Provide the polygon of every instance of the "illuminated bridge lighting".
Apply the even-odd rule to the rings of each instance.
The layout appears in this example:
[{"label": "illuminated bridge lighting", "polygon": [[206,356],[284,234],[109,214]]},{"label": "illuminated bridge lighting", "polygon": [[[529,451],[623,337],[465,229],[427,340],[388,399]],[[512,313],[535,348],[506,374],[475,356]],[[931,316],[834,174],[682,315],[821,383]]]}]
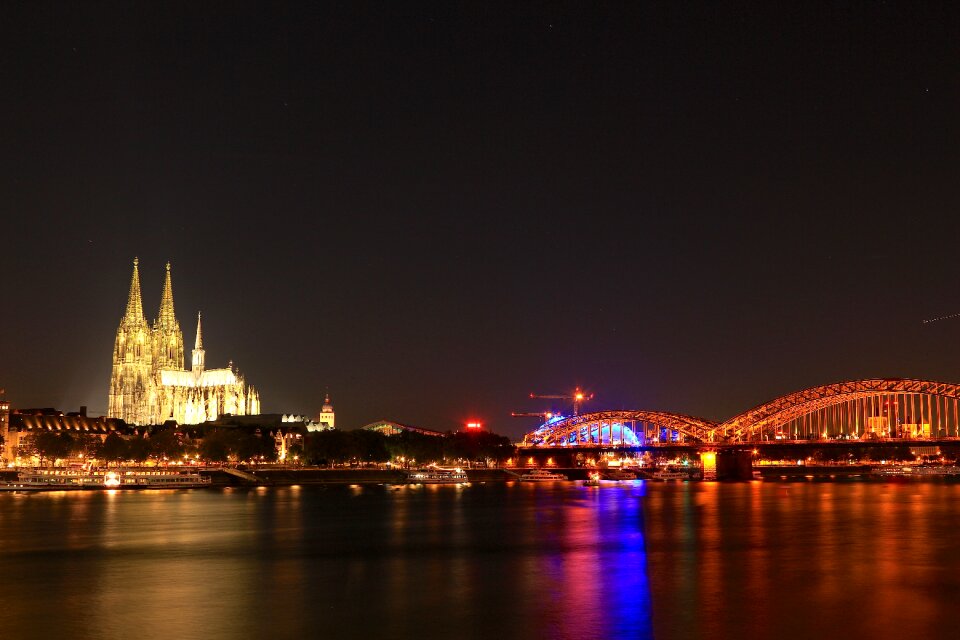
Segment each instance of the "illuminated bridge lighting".
[{"label": "illuminated bridge lighting", "polygon": [[790,441],[831,440],[960,438],[960,384],[908,379],[866,379],[818,386],[782,396],[721,423],[688,415],[658,411],[607,411],[587,413],[575,416],[556,416],[525,436],[521,446],[552,446],[575,447],[618,446],[631,447],[680,443],[709,443],[786,440]]},{"label": "illuminated bridge lighting", "polygon": [[719,425],[710,421],[690,416],[665,412],[639,411],[608,411],[581,414],[546,423],[524,437],[525,446],[643,446],[650,443],[667,442],[698,442],[708,440],[710,433]]}]

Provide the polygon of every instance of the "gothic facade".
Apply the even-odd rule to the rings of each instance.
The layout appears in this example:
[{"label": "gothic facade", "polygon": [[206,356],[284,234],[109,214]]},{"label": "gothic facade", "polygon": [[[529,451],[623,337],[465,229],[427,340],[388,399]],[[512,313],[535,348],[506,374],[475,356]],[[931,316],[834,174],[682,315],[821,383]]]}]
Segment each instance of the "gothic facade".
[{"label": "gothic facade", "polygon": [[253,387],[248,387],[232,363],[223,369],[206,369],[199,313],[191,369],[185,369],[183,336],[174,311],[170,266],[168,262],[159,313],[152,325],[144,318],[137,260],[135,258],[126,311],[117,330],[109,395],[108,416],[139,425],[160,424],[171,419],[183,424],[198,424],[226,414],[237,415],[259,414],[260,410],[259,395]]}]

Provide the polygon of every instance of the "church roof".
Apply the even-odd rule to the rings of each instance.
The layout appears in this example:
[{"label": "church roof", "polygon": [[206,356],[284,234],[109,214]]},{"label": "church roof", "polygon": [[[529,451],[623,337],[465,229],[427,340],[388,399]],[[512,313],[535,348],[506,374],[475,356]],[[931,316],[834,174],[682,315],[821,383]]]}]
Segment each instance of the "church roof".
[{"label": "church roof", "polygon": [[236,374],[232,369],[208,369],[203,371],[199,377],[190,370],[160,370],[160,382],[162,386],[199,387],[205,387],[231,385],[238,382]]}]

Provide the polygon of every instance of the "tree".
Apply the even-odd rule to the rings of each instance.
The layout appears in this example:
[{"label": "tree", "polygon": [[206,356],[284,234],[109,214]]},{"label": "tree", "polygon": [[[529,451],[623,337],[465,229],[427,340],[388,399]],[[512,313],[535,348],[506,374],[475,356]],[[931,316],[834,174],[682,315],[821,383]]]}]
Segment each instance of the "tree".
[{"label": "tree", "polygon": [[360,429],[348,432],[348,452],[351,458],[362,462],[371,463],[385,462],[391,459],[386,444],[386,436],[378,432]]},{"label": "tree", "polygon": [[459,432],[451,434],[445,439],[444,450],[446,457],[457,459],[463,459],[473,462],[484,462],[489,459],[498,463],[507,458],[512,457],[515,453],[515,448],[506,437],[487,431],[478,432]]},{"label": "tree", "polygon": [[49,431],[44,431],[37,435],[34,440],[34,446],[40,458],[41,466],[45,457],[54,460],[67,457],[72,451],[74,447],[74,442],[72,437],[67,433],[56,433]]},{"label": "tree", "polygon": [[222,431],[212,431],[205,436],[199,449],[199,453],[201,458],[210,462],[217,462],[221,463],[227,461],[230,451],[230,447],[228,446],[227,439]]},{"label": "tree", "polygon": [[418,463],[425,463],[439,461],[443,458],[443,444],[444,438],[436,436],[427,435],[410,431],[401,431],[400,433],[385,438],[385,445],[393,459],[403,458],[403,464],[408,465],[410,460],[414,460]]},{"label": "tree", "polygon": [[142,463],[148,458],[151,452],[151,443],[146,439],[142,437],[138,437],[127,441],[127,458],[136,461],[134,462]]},{"label": "tree", "polygon": [[127,445],[123,438],[114,432],[109,434],[105,440],[101,444],[97,453],[98,457],[108,463],[113,462],[119,462],[127,459],[127,454],[128,450]]},{"label": "tree", "polygon": [[309,464],[328,465],[345,461],[348,457],[348,446],[346,433],[339,430],[334,429],[310,433],[305,437],[304,450],[305,457]]},{"label": "tree", "polygon": [[289,464],[300,464],[304,458],[304,450],[302,445],[296,444],[289,447],[287,451],[287,457],[286,462]]},{"label": "tree", "polygon": [[176,432],[172,429],[164,429],[152,433],[150,439],[151,454],[158,460],[170,460],[179,459],[184,454],[184,448],[180,441]]}]

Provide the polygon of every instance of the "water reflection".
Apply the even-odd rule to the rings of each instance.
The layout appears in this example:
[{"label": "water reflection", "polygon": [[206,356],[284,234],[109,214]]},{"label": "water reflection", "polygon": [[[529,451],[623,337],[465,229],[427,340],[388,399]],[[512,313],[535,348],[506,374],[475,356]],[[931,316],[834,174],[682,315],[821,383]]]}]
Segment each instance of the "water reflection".
[{"label": "water reflection", "polygon": [[58,493],[0,495],[0,554],[5,578],[0,584],[0,624],[4,637],[31,638],[310,637],[448,638],[453,637],[650,637],[651,615],[645,551],[642,483],[598,492],[571,485],[558,488],[498,484],[394,490],[388,487],[304,487],[257,490]]},{"label": "water reflection", "polygon": [[[647,540],[656,637],[689,638],[720,636],[800,638],[823,637],[941,637],[960,622],[952,597],[960,585],[951,534],[960,522],[955,502],[960,495],[960,485],[936,482],[893,484],[862,482],[831,483],[765,483],[682,485],[657,488],[646,501]],[[683,533],[692,528],[696,533],[692,542]],[[700,569],[695,577],[685,569],[692,565]],[[697,508],[688,508],[692,498]]]},{"label": "water reflection", "polygon": [[640,482],[591,489],[574,485],[477,484],[466,487],[298,487],[255,490],[0,494],[0,634],[5,638],[333,637],[422,638],[548,637],[552,638],[857,637],[942,637],[960,623],[953,596],[960,591],[960,562],[953,553],[954,533],[960,526],[960,484],[911,482],[645,484]]}]

